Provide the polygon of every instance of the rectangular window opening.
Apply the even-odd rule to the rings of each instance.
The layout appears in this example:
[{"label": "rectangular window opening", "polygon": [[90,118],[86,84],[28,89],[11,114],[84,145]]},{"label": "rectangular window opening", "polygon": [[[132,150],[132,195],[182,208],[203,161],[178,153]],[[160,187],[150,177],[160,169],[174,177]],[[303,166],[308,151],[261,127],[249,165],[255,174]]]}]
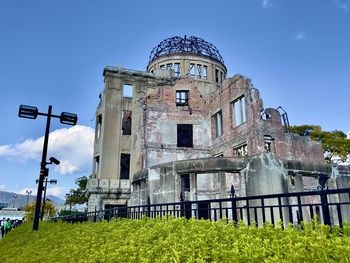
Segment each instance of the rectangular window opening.
[{"label": "rectangular window opening", "polygon": [[202,77],[203,79],[207,79],[207,66],[203,65]]},{"label": "rectangular window opening", "polygon": [[192,64],[190,64],[189,73],[191,77],[194,77],[195,75],[195,64],[190,63]]},{"label": "rectangular window opening", "polygon": [[215,77],[216,83],[219,83],[219,70],[217,69],[215,69]]},{"label": "rectangular window opening", "polygon": [[97,116],[96,123],[96,129],[95,138],[98,139],[101,137],[102,121],[102,116],[101,114]]},{"label": "rectangular window opening", "polygon": [[213,117],[212,117],[215,127],[214,132],[215,130],[215,137],[220,137],[223,133],[222,115],[222,112],[220,109],[220,111],[213,115]]},{"label": "rectangular window opening", "polygon": [[182,91],[178,90],[180,91],[176,91],[176,106],[188,106],[188,93],[190,92],[186,91]]},{"label": "rectangular window opening", "polygon": [[132,98],[133,96],[133,86],[130,84],[124,84],[123,87],[123,97]]},{"label": "rectangular window opening", "polygon": [[166,65],[166,70],[171,70],[173,65],[174,64],[170,63]]},{"label": "rectangular window opening", "polygon": [[188,174],[185,174],[181,175],[181,190],[183,193],[186,192],[190,192],[190,175]]},{"label": "rectangular window opening", "polygon": [[233,108],[233,119],[235,126],[238,126],[246,122],[246,112],[245,97],[243,96],[238,99],[232,102]]},{"label": "rectangular window opening", "polygon": [[161,65],[160,66],[160,70],[165,71],[165,64]]},{"label": "rectangular window opening", "polygon": [[100,160],[99,156],[96,156],[95,159],[95,167],[94,171],[96,178],[99,173],[100,165]]},{"label": "rectangular window opening", "polygon": [[202,78],[202,66],[201,65],[197,65],[197,76],[198,78]]},{"label": "rectangular window opening", "polygon": [[247,143],[245,143],[240,145],[239,145],[233,148],[233,156],[236,157],[243,157],[248,156],[248,152]]},{"label": "rectangular window opening", "polygon": [[180,76],[180,63],[175,63],[174,66],[174,72],[176,77]]},{"label": "rectangular window opening", "polygon": [[192,148],[193,146],[193,128],[192,124],[178,124],[177,127],[177,147],[187,147]]},{"label": "rectangular window opening", "polygon": [[272,152],[273,144],[274,139],[269,135],[264,135],[264,150],[268,152]]},{"label": "rectangular window opening", "polygon": [[132,112],[130,111],[123,111],[122,126],[122,135],[131,135],[131,131],[132,117]]},{"label": "rectangular window opening", "polygon": [[120,179],[129,179],[130,163],[130,154],[121,154],[120,163]]}]

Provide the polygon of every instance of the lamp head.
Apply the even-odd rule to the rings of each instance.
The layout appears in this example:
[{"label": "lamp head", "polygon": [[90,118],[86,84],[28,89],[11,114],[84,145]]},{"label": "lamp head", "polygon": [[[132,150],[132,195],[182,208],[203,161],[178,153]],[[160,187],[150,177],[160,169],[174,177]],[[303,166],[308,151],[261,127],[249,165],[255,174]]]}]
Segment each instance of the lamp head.
[{"label": "lamp head", "polygon": [[60,161],[53,157],[51,157],[49,158],[50,162],[50,163],[54,163],[55,165],[59,165],[60,163]]},{"label": "lamp head", "polygon": [[60,122],[63,124],[74,125],[72,126],[76,125],[77,121],[78,118],[76,114],[66,112],[62,112],[60,118]]},{"label": "lamp head", "polygon": [[36,119],[38,115],[38,108],[36,107],[25,105],[20,105],[19,109],[18,116],[23,118]]},{"label": "lamp head", "polygon": [[57,184],[57,180],[56,179],[52,179],[48,182],[51,184]]}]

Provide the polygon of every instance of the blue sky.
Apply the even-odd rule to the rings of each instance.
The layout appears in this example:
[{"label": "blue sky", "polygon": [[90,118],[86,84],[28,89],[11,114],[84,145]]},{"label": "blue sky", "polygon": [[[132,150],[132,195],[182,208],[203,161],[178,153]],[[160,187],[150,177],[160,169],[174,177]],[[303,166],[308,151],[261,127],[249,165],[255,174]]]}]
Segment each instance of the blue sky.
[{"label": "blue sky", "polygon": [[38,1],[1,0],[0,5],[0,83],[1,91],[0,102],[2,123],[0,133],[0,190],[20,192],[30,189],[36,192],[35,181],[38,177],[43,134],[45,126],[45,118],[41,117],[35,120],[17,118],[19,104],[35,105],[44,113],[51,103],[55,115],[65,111],[78,114],[80,124],[74,128],[60,124],[56,118],[52,120],[49,156],[54,156],[63,162],[60,166],[50,168],[50,178],[58,179],[58,185],[49,188],[52,193],[62,197],[74,184],[75,178],[91,174],[94,116],[99,94],[103,88],[102,69],[108,65],[140,70],[145,70],[151,49],[163,39],[177,35],[197,36],[211,42],[219,49],[227,67],[229,76],[239,73],[252,79],[253,83],[260,91],[265,107],[276,108],[280,105],[287,111],[291,125],[316,124],[329,131],[337,129],[346,132],[350,130],[349,113],[350,83],[350,0],[285,0],[177,1],[173,2],[159,1],[92,1],[83,0]]}]

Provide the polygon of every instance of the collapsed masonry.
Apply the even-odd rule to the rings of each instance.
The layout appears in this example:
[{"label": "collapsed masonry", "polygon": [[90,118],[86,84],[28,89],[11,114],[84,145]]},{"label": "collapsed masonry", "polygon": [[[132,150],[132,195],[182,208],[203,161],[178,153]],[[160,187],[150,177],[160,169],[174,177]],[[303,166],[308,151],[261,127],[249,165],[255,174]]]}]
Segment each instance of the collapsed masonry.
[{"label": "collapsed masonry", "polygon": [[319,180],[328,179],[328,187],[335,188],[350,187],[350,167],[331,167],[325,164],[321,144],[306,137],[288,133],[288,118],[283,109],[264,108],[258,91],[252,84],[250,80],[240,75],[235,75],[231,78],[226,77],[227,70],[219,51],[211,44],[199,38],[193,37],[185,38],[175,37],[164,40],[152,50],[147,72],[107,66],[104,70],[105,87],[100,96],[100,102],[97,108],[94,152],[93,173],[88,182],[88,210],[91,211],[129,205],[161,203],[179,201],[181,192],[187,200],[200,200],[229,197],[234,188],[236,196],[243,196],[309,190],[316,190],[319,186]]}]

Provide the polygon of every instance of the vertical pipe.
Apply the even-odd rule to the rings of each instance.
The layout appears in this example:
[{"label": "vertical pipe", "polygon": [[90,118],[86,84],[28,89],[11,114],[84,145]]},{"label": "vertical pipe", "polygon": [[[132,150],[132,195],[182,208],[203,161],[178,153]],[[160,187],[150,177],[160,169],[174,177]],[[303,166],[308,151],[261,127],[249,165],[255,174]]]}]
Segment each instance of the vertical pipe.
[{"label": "vertical pipe", "polygon": [[[43,190],[44,190],[43,204],[42,207],[41,218],[39,219],[43,220],[44,211],[46,203],[46,198],[47,184],[48,182],[46,177],[45,182],[45,186]],[[46,167],[45,169],[47,169]]]}]

